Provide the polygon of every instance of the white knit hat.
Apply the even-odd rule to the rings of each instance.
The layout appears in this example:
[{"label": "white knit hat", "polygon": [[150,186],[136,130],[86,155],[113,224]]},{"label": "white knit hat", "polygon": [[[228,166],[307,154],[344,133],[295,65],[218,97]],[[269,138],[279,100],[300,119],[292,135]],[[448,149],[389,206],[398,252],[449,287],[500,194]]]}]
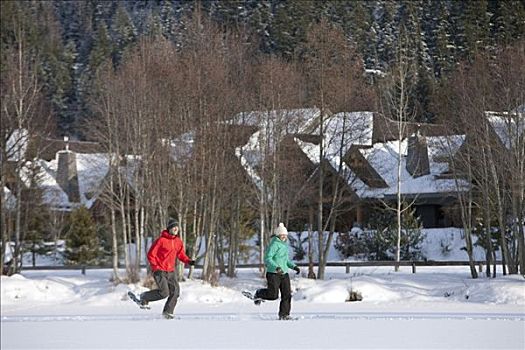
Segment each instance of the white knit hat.
[{"label": "white knit hat", "polygon": [[288,232],[286,228],[283,223],[279,223],[279,225],[277,229],[275,230],[275,234],[279,236],[280,235],[288,235]]}]

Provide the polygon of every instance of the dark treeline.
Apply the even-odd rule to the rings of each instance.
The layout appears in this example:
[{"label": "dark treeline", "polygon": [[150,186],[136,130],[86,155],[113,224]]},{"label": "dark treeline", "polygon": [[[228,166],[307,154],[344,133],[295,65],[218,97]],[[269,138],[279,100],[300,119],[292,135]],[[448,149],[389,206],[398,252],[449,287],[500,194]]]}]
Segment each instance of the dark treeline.
[{"label": "dark treeline", "polygon": [[183,50],[190,19],[196,11],[214,21],[225,30],[236,30],[244,32],[259,53],[275,55],[289,61],[302,58],[309,28],[323,18],[340,27],[349,42],[355,46],[367,70],[385,72],[395,61],[395,53],[401,27],[410,34],[408,48],[417,59],[416,100],[419,109],[418,119],[433,123],[439,113],[431,102],[431,95],[438,94],[443,79],[449,76],[460,61],[471,61],[479,52],[489,52],[495,56],[499,48],[523,38],[525,29],[525,1],[379,1],[241,0],[203,1],[160,0],[152,1],[108,1],[88,0],[83,1],[4,1],[1,5],[1,33],[2,65],[5,66],[7,49],[17,44],[17,18],[22,20],[28,49],[33,53],[50,111],[57,123],[56,135],[68,134],[81,139],[87,137],[80,127],[83,122],[91,119],[94,113],[88,102],[92,89],[94,74],[103,62],[110,59],[115,68],[121,64],[123,55],[144,36],[161,35]]}]

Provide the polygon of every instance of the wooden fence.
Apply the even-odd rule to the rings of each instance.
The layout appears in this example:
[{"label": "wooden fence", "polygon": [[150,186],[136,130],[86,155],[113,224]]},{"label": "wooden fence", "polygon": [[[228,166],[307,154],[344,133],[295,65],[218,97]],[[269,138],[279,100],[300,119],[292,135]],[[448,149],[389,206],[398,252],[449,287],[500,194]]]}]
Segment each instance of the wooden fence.
[{"label": "wooden fence", "polygon": [[[338,262],[327,262],[326,267],[345,267],[346,273],[350,273],[352,267],[368,267],[395,266],[399,264],[399,266],[412,266],[412,273],[416,273],[416,267],[457,266],[469,266],[469,261],[402,261],[398,263],[394,261],[366,261],[358,262],[354,261],[350,262],[344,261]],[[101,266],[63,265],[65,266],[23,266],[22,269],[27,271],[34,270],[81,270],[83,274],[88,269],[112,269],[112,266],[107,265]],[[262,268],[262,264],[237,264],[235,268]],[[477,266],[480,273],[483,272],[483,269],[486,263],[485,261],[474,261],[475,265]],[[307,263],[298,263],[297,265],[301,267],[306,267],[310,265]],[[202,268],[202,265],[196,265],[195,268]],[[497,261],[497,265],[501,265],[501,261]],[[119,264],[119,268],[123,268],[125,267]],[[140,267],[144,268],[147,266],[143,265]],[[317,267],[316,262],[313,267]]]}]

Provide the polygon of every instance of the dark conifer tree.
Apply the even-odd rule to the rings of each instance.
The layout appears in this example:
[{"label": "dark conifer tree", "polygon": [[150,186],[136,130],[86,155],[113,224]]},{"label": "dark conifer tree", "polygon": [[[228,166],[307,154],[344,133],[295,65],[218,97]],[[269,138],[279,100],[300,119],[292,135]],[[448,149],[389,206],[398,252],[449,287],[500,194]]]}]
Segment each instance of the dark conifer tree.
[{"label": "dark conifer tree", "polygon": [[70,222],[66,242],[67,242],[66,255],[67,263],[71,264],[92,265],[97,264],[97,259],[99,256],[100,247],[95,223],[89,211],[85,207],[81,207],[71,212]]}]

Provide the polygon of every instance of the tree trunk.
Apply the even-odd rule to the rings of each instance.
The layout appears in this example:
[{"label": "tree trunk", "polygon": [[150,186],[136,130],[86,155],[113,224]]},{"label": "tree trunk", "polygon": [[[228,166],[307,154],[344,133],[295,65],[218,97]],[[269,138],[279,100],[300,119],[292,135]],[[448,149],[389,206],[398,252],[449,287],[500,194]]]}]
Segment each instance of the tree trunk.
[{"label": "tree trunk", "polygon": [[319,258],[318,263],[318,269],[317,278],[322,280],[324,277],[324,270],[320,267],[325,265],[323,254],[322,255],[323,249],[324,240],[323,227],[323,195],[324,175],[323,170],[324,148],[324,115],[323,117],[324,112],[321,107],[320,114],[320,139],[319,148],[320,152],[319,161],[319,174],[318,197],[318,214],[317,212],[318,220],[317,226],[318,228],[318,254]]},{"label": "tree trunk", "polygon": [[[472,197],[472,192],[470,189],[468,192],[468,206],[467,217],[464,218],[464,224],[466,244],[466,248],[469,260],[469,264],[471,275],[473,279],[478,278],[478,275],[474,261],[473,252],[473,247],[471,234],[472,220],[472,206],[473,202]],[[468,178],[471,179],[473,178],[470,160],[472,158],[469,158],[468,169]]]},{"label": "tree trunk", "polygon": [[[481,192],[483,196],[483,204],[484,220],[485,224],[483,228],[485,233],[486,243],[486,267],[487,265],[486,274],[487,277],[491,277],[491,269],[493,254],[492,248],[491,225],[491,209],[490,205],[489,184],[489,180],[490,176],[487,172],[487,167],[483,166],[482,173],[482,183],[483,183]],[[486,156],[485,147],[481,147],[484,162],[482,163],[487,164]],[[494,269],[494,275],[496,272]]]},{"label": "tree trunk", "polygon": [[[467,198],[465,198],[464,188],[460,185],[460,181],[458,173],[459,169],[457,165],[453,153],[448,153],[449,159],[451,165],[454,170],[454,174],[453,178],[459,203],[461,217],[466,243],[466,249],[469,261],[469,266],[472,279],[479,277],[474,263],[471,233],[472,211],[472,188],[468,188]],[[467,181],[472,187],[473,181],[471,165],[470,149],[466,149],[467,154],[464,163],[467,169]],[[450,142],[447,139],[447,149],[450,150],[451,148]]]},{"label": "tree trunk", "polygon": [[506,230],[504,218],[504,206],[501,194],[501,186],[493,158],[490,148],[488,149],[490,161],[489,167],[492,175],[492,180],[495,189],[494,193],[496,196],[496,200],[497,216],[500,229],[500,237],[501,241],[502,255],[507,264],[510,274],[514,274],[517,273],[516,269],[516,265],[508,249],[508,243],[506,237]]},{"label": "tree trunk", "polygon": [[[401,167],[402,169],[401,162],[401,137],[399,137],[398,140],[397,178],[396,184],[397,188],[397,199],[396,218],[397,226],[396,249],[396,257],[395,259],[396,263],[395,267],[395,271],[398,272],[400,267],[400,255],[401,245],[402,223],[402,208],[401,185]],[[401,131],[401,122],[399,128]]]}]

